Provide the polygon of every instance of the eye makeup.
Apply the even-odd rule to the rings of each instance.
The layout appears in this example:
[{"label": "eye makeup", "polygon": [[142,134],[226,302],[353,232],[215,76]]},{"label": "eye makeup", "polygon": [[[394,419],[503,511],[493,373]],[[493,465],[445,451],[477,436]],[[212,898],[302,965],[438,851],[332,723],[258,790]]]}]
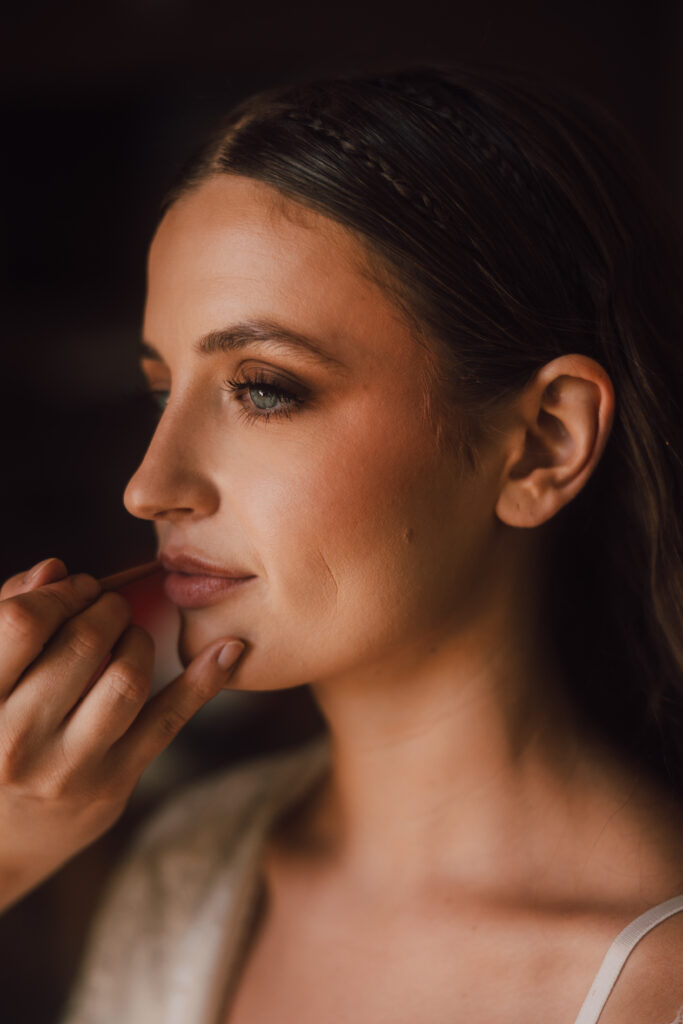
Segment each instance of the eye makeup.
[{"label": "eye makeup", "polygon": [[[288,418],[308,402],[310,391],[306,388],[284,387],[281,382],[268,376],[264,371],[259,369],[251,374],[245,372],[241,378],[227,378],[221,385],[224,390],[234,394],[241,414],[247,421],[266,420],[283,416]],[[158,414],[164,413],[170,394],[168,387],[162,388],[151,383],[144,391],[155,403]],[[278,407],[266,404],[273,396],[277,400]]]},{"label": "eye makeup", "polygon": [[[255,375],[250,377],[246,375],[241,379],[227,379],[223,384],[224,389],[234,393],[241,408],[241,412],[247,420],[268,419],[272,416],[276,417],[283,416],[289,417],[305,403],[306,399],[304,395],[282,387],[279,382],[268,378],[260,369]],[[258,407],[257,401],[264,400],[264,396],[275,396],[280,404],[279,408]],[[250,406],[244,400],[248,394]],[[254,398],[250,392],[255,392],[258,397]]]}]

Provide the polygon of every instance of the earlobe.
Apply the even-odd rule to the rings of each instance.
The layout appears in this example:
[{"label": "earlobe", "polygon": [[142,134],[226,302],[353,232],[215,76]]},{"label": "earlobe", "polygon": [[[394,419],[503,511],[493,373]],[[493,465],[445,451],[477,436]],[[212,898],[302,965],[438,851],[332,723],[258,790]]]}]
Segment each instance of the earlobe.
[{"label": "earlobe", "polygon": [[597,466],[611,430],[614,410],[614,390],[608,374],[596,361],[586,356],[574,354],[560,357],[543,366],[509,409],[507,457],[502,468],[500,491],[495,511],[500,520],[511,526],[530,527],[541,525],[553,516],[581,490]]}]

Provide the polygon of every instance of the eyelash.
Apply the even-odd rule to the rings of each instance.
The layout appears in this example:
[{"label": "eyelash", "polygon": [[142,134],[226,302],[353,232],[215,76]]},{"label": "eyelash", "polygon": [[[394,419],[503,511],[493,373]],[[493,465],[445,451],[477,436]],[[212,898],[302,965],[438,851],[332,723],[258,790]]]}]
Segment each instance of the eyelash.
[{"label": "eyelash", "polygon": [[[241,380],[229,378],[223,382],[222,388],[236,395],[240,409],[240,415],[249,422],[260,420],[268,421],[271,417],[283,417],[291,418],[293,412],[298,410],[306,400],[301,396],[289,391],[259,372],[253,377],[245,377]],[[276,396],[280,401],[285,403],[282,408],[255,412],[247,409],[241,395],[252,389],[259,388]],[[151,390],[150,394],[156,402],[160,412],[163,412],[166,403],[162,401],[163,396],[167,396],[169,391],[161,390]]]},{"label": "eyelash", "polygon": [[[291,418],[293,412],[297,411],[304,403],[304,398],[282,387],[259,372],[256,376],[239,380],[229,378],[222,383],[224,389],[236,394],[240,407],[240,414],[248,421],[253,422],[259,420],[267,421],[272,417],[283,417]],[[282,408],[257,412],[247,410],[240,396],[250,390],[259,388],[275,396],[285,403]]]}]

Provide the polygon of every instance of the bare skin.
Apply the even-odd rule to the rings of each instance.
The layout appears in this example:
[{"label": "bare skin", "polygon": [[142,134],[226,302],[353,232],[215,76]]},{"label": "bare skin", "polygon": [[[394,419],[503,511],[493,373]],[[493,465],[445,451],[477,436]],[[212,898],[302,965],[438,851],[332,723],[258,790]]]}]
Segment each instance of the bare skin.
[{"label": "bare skin", "polygon": [[[125,495],[129,512],[155,522],[161,546],[188,548],[227,566],[233,558],[257,576],[253,587],[220,603],[182,612],[181,654],[186,658],[225,629],[249,645],[229,685],[248,690],[310,683],[330,726],[334,758],[329,782],[270,837],[266,860],[267,905],[225,1023],[350,1021],[435,1022],[455,1018],[514,1024],[573,1020],[610,941],[635,915],[683,890],[681,809],[587,733],[574,719],[562,672],[545,640],[538,588],[541,562],[539,529],[580,492],[600,460],[613,420],[614,394],[608,375],[596,361],[574,353],[549,362],[502,415],[474,473],[435,450],[430,429],[418,416],[423,351],[387,294],[367,271],[361,247],[340,225],[289,202],[263,184],[225,175],[210,180],[175,204],[160,226],[150,252],[145,336],[158,354],[143,363],[152,389],[171,394],[156,434]],[[641,944],[602,1021],[669,1023],[682,1003],[683,922],[674,918]],[[205,334],[254,319],[269,319],[316,340],[340,365],[323,365],[269,341],[200,355],[194,343]],[[281,386],[303,384],[307,400],[289,416],[264,416],[264,408],[283,408],[272,391],[222,395],[220,382],[259,369]]]},{"label": "bare skin", "polygon": [[[439,828],[424,828],[419,870],[401,878],[401,852],[379,847],[370,873],[343,850],[330,807],[335,802],[328,788],[279,828],[268,847],[265,869],[267,904],[226,1022],[295,1021],[432,1022],[473,1019],[511,1024],[540,1020],[551,1023],[573,1022],[610,942],[623,927],[646,908],[683,890],[675,846],[665,825],[666,801],[648,807],[643,792],[628,809],[612,803],[619,779],[609,777],[614,767],[604,764],[605,780],[573,777],[571,795],[559,784],[538,795],[538,807],[521,807],[522,822],[489,823],[487,852],[493,854],[484,868],[476,862],[476,814],[465,815],[460,836],[454,829],[448,840],[438,840]],[[680,972],[683,926],[676,916],[657,928],[635,951],[600,1021],[610,1024],[645,1022],[670,1024],[682,1004]],[[422,825],[439,826],[438,818],[431,816]],[[645,821],[658,832],[642,835]]]}]

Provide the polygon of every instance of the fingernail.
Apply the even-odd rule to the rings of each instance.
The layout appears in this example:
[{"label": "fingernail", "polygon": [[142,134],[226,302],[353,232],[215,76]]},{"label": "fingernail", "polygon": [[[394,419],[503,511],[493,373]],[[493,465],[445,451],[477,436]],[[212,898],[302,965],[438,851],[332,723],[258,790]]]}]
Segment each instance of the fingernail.
[{"label": "fingernail", "polygon": [[72,584],[79,596],[86,600],[94,599],[100,592],[100,585],[96,579],[92,576],[87,574],[80,574],[72,577]]},{"label": "fingernail", "polygon": [[224,644],[217,656],[216,661],[219,666],[224,669],[228,669],[232,666],[246,646],[243,641],[233,640]]},{"label": "fingernail", "polygon": [[53,558],[48,558],[38,563],[25,574],[22,583],[29,583],[37,577],[43,568],[53,560]]}]

